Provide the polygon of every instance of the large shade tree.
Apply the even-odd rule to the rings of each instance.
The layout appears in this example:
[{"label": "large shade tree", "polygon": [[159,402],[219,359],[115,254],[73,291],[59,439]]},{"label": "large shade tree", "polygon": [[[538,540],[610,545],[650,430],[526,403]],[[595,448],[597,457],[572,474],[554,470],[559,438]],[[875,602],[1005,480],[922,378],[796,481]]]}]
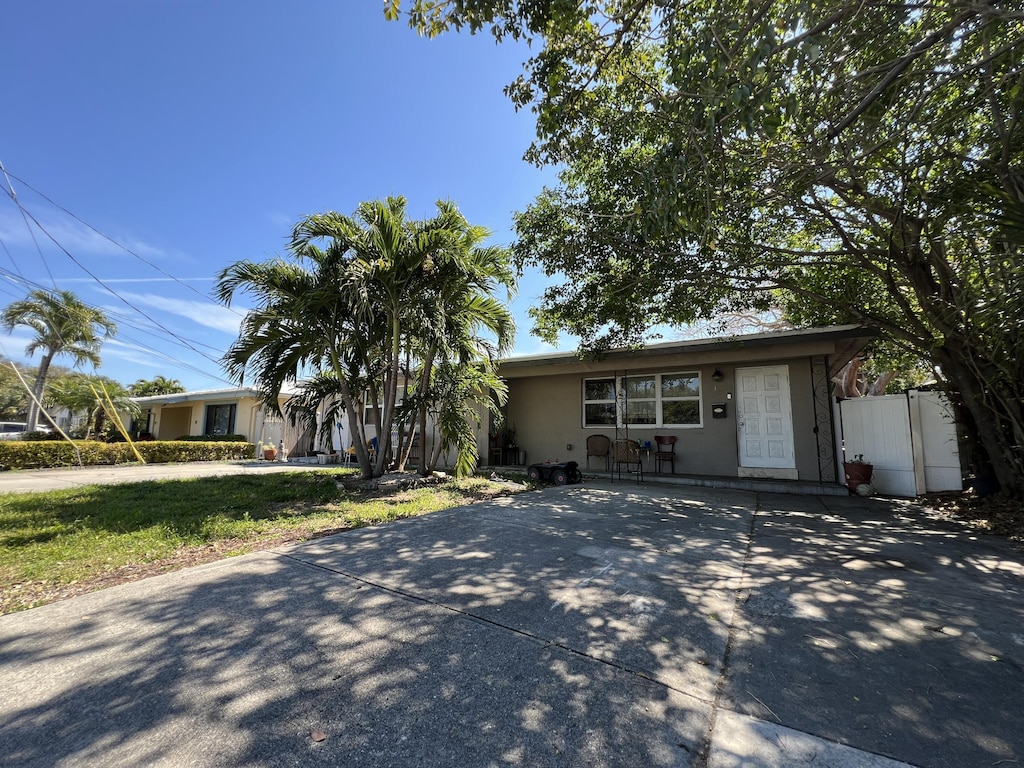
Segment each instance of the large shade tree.
[{"label": "large shade tree", "polygon": [[[511,280],[507,250],[482,248],[478,240],[486,233],[470,225],[452,202],[438,202],[436,216],[422,221],[407,220],[404,197],[362,203],[352,217],[333,212],[306,217],[295,226],[289,246],[290,258],[262,262],[240,261],[221,272],[216,290],[217,298],[228,304],[238,291],[248,293],[257,305],[246,314],[238,338],[223,359],[231,377],[255,382],[268,407],[277,409],[278,394],[286,383],[297,383],[300,391],[291,399],[293,409],[311,421],[318,410],[326,433],[333,422],[346,419],[363,475],[382,475],[392,457],[391,432],[401,422],[397,392],[414,380],[413,369],[426,370],[436,358],[490,370],[494,351],[507,349],[513,328],[508,310],[494,301],[491,290]],[[442,334],[459,311],[464,333],[493,330],[493,346],[466,338],[461,345]],[[458,469],[465,471],[475,460],[475,446],[456,439],[459,450]],[[378,438],[378,451],[372,456],[366,446],[368,420]],[[470,310],[478,310],[476,322],[466,319]],[[465,355],[449,354],[449,347]]]},{"label": "large shade tree", "polygon": [[[945,0],[926,4],[865,1],[644,0],[627,3],[491,0],[407,3],[411,25],[430,35],[458,26],[533,40],[536,53],[508,92],[517,105],[536,111],[538,138],[526,155],[535,162],[562,165],[561,182],[517,217],[517,259],[570,279],[552,286],[535,312],[538,332],[549,337],[566,328],[591,345],[640,341],[650,323],[684,323],[721,312],[785,305],[791,322],[860,322],[882,330],[888,341],[931,362],[952,383],[983,456],[977,469],[994,473],[1007,494],[1024,497],[1024,343],[1021,248],[1024,217],[1024,11],[1016,2]],[[401,4],[390,0],[384,12],[397,19]]]},{"label": "large shade tree", "polygon": [[99,352],[103,341],[116,333],[117,327],[102,311],[84,303],[71,291],[38,289],[32,291],[26,298],[9,304],[0,315],[0,320],[8,334],[18,327],[28,327],[35,334],[26,348],[26,354],[32,357],[38,350],[42,355],[32,393],[33,397],[28,406],[26,422],[30,430],[37,426],[39,414],[38,403],[42,402],[44,390],[52,361],[59,355],[70,357],[75,368],[87,363],[98,368],[101,362]]}]

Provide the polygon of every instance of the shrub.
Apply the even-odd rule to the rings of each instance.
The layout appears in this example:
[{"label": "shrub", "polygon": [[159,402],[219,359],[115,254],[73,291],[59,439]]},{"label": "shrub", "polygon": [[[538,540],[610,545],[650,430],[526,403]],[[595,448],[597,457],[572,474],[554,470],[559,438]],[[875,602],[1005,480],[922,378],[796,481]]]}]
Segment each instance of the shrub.
[{"label": "shrub", "polygon": [[43,431],[38,431],[23,432],[20,439],[23,441],[43,441],[62,440],[63,438],[59,432],[55,431]]},{"label": "shrub", "polygon": [[[73,445],[62,441],[0,441],[0,469],[19,469],[78,466],[80,456],[82,465],[104,465],[137,463],[138,459],[128,443],[108,443],[92,440],[75,441]],[[255,446],[247,441],[147,441],[134,444],[146,463],[159,463],[248,459],[255,457]]]},{"label": "shrub", "polygon": [[232,434],[230,435],[188,435],[177,438],[178,441],[218,442],[246,442],[247,438],[243,435],[239,434]]}]

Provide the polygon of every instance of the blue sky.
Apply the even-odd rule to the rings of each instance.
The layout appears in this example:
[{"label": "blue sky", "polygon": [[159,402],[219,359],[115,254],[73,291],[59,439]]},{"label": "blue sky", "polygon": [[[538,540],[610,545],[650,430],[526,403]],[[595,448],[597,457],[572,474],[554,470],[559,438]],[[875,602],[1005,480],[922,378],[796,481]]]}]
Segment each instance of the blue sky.
[{"label": "blue sky", "polygon": [[[531,113],[516,113],[501,89],[521,71],[528,49],[462,33],[422,40],[403,23],[385,23],[379,0],[253,0],[247,3],[188,0],[37,0],[0,4],[5,72],[0,82],[0,156],[22,205],[46,232],[29,223],[7,194],[0,198],[0,307],[23,297],[34,287],[71,289],[85,302],[106,310],[121,328],[103,347],[100,373],[125,383],[161,375],[180,380],[189,390],[229,386],[218,361],[236,335],[240,315],[210,299],[215,274],[240,259],[263,260],[282,253],[291,226],[304,215],[329,210],[351,213],[359,202],[397,193],[408,197],[411,218],[428,217],[437,199],[454,199],[470,222],[493,230],[492,243],[510,243],[512,212],[524,209],[555,173],[530,166],[521,159],[535,132]],[[539,274],[527,274],[513,307],[519,326],[517,355],[551,350],[530,335],[526,311],[545,285]],[[23,361],[28,332],[0,335],[0,355]]]}]

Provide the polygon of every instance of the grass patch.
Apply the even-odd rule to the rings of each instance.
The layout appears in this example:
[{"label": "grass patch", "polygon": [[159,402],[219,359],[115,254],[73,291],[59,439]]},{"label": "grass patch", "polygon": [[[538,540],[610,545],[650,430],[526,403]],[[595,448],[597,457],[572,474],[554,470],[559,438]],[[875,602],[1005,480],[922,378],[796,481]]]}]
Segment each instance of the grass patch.
[{"label": "grass patch", "polygon": [[337,481],[344,469],[254,476],[233,476],[89,486],[45,493],[3,494],[0,498],[0,614],[16,611],[119,583],[225,557],[351,529],[415,516],[527,489],[521,485],[473,477],[420,488],[378,493],[339,490]]}]

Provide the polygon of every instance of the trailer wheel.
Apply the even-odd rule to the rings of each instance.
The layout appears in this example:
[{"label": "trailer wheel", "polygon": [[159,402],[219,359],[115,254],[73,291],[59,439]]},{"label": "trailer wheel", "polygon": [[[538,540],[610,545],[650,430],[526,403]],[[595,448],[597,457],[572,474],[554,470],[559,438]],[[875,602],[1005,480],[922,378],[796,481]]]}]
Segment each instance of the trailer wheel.
[{"label": "trailer wheel", "polygon": [[541,478],[541,473],[539,468],[535,466],[531,466],[528,470],[528,475],[529,479],[533,482],[539,482]]},{"label": "trailer wheel", "polygon": [[559,486],[567,484],[568,479],[568,475],[564,469],[557,469],[552,472],[552,479],[555,484]]}]

